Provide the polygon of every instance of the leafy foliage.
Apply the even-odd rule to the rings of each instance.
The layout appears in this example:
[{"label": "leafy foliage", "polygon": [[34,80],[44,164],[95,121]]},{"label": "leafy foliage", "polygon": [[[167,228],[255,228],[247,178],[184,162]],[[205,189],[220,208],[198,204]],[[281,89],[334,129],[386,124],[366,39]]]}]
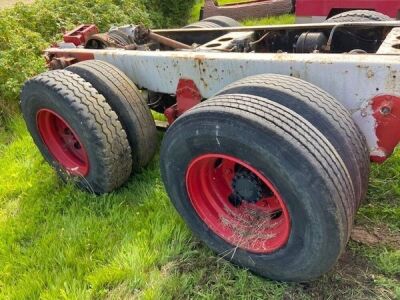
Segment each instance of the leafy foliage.
[{"label": "leafy foliage", "polygon": [[107,30],[111,25],[126,24],[143,24],[149,26],[177,26],[186,22],[194,1],[180,0],[94,0],[90,1],[82,0],[38,0],[30,5],[18,4],[12,8],[0,11],[0,123],[12,106],[16,106],[20,88],[26,79],[45,70],[45,62],[41,55],[41,51],[52,43],[61,38],[63,32],[83,23],[95,23],[103,31]]},{"label": "leafy foliage", "polygon": [[192,7],[194,6],[196,1],[194,0],[179,1],[173,0],[141,0],[145,5],[148,9],[151,19],[156,26],[156,27],[160,27],[164,26],[171,27],[185,25],[187,21],[190,16]]}]

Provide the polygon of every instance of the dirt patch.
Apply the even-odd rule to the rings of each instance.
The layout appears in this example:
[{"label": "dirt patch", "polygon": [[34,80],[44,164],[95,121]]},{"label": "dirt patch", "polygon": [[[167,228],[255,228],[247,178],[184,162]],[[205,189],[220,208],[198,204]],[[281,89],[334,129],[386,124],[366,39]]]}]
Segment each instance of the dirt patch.
[{"label": "dirt patch", "polygon": [[317,281],[309,283],[299,284],[294,285],[285,293],[284,300],[298,299],[305,294],[313,299],[393,299],[395,296],[392,291],[376,285],[375,281],[379,274],[367,260],[354,254],[351,250],[347,250],[341,257],[334,270]]},{"label": "dirt patch", "polygon": [[33,0],[16,0],[18,1],[14,0],[0,0],[0,9],[13,6],[14,5],[19,2],[25,3],[30,4],[28,3],[32,3],[35,1]]},{"label": "dirt patch", "polygon": [[356,242],[368,246],[387,246],[396,249],[400,249],[400,233],[393,232],[386,226],[382,225],[382,226],[367,227],[363,226],[355,226],[352,232],[351,239]]},{"label": "dirt patch", "polygon": [[[367,259],[355,254],[352,250],[348,249],[342,256],[333,270],[316,281],[302,284],[287,284],[283,297],[286,300],[294,300],[307,298],[316,299],[387,299],[395,299],[396,296],[390,288],[377,284],[377,280],[383,276]],[[189,274],[196,270],[203,270],[202,275],[198,280],[195,287],[199,291],[218,285],[218,278],[222,269],[225,267],[232,267],[220,257],[210,256],[202,256],[197,255],[183,259],[178,257],[173,263],[167,267],[170,273],[171,266],[173,271],[182,274]],[[193,246],[201,253],[206,248],[200,243],[194,243]],[[236,280],[232,272],[232,283]]]}]

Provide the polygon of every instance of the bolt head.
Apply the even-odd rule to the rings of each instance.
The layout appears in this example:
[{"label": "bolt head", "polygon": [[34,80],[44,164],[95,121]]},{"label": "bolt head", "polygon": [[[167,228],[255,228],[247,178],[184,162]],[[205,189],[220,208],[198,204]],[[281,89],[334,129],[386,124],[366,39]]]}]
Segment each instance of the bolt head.
[{"label": "bolt head", "polygon": [[382,106],[384,107],[381,107],[380,111],[382,115],[387,115],[391,113],[391,108],[387,106]]}]

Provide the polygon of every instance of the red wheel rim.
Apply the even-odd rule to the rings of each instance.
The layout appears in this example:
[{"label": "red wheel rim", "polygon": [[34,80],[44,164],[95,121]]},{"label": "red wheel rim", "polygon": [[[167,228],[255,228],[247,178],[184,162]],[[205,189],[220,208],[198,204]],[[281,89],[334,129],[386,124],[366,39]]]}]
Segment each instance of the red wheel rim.
[{"label": "red wheel rim", "polygon": [[257,170],[241,160],[230,156],[218,154],[207,154],[197,158],[190,163],[186,176],[186,185],[190,200],[196,212],[212,231],[227,242],[235,246],[254,253],[270,253],[276,251],[285,246],[289,238],[291,226],[290,217],[288,210],[282,198],[272,183]]},{"label": "red wheel rim", "polygon": [[77,134],[74,131],[62,117],[56,113],[48,109],[42,109],[37,114],[37,124],[39,132],[43,141],[54,158],[61,166],[71,174],[74,175],[84,176],[88,174],[89,170],[89,162],[87,153],[83,145],[80,141]]}]

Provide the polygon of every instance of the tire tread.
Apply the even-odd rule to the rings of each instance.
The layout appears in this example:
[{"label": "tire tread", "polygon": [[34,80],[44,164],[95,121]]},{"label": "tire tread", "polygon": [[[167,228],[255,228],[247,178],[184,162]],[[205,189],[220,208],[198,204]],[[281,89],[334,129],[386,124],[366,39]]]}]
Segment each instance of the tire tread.
[{"label": "tire tread", "polygon": [[[83,77],[90,82],[90,76],[94,76],[105,84],[97,90],[108,89],[103,94],[106,100],[117,114],[120,121],[127,133],[133,160],[133,169],[137,171],[148,164],[155,154],[157,147],[157,134],[154,120],[148,107],[141,93],[135,85],[125,74],[109,63],[97,60],[89,60],[73,65],[67,69]],[[109,99],[105,94],[111,90],[115,94],[114,99]],[[123,102],[121,106],[121,102],[117,102],[118,99]]]},{"label": "tire tread", "polygon": [[103,96],[98,93],[90,84],[74,73],[64,70],[57,70],[43,73],[27,81],[22,90],[21,95],[21,104],[22,108],[29,106],[28,99],[32,86],[41,86],[56,92],[59,96],[63,98],[85,124],[88,124],[89,129],[95,136],[96,151],[101,152],[103,169],[103,173],[96,176],[102,184],[102,188],[95,188],[98,193],[109,192],[122,185],[129,178],[131,170],[131,156],[129,150],[129,145],[126,134],[115,113],[108,105]]},{"label": "tire tread", "polygon": [[357,176],[359,176],[361,183],[360,188],[354,187],[360,190],[356,203],[357,209],[365,197],[368,188],[370,165],[369,151],[365,137],[354,122],[349,113],[335,98],[318,87],[300,79],[283,75],[273,74],[264,74],[262,75],[257,75],[245,78],[229,85],[222,90],[218,95],[229,93],[233,89],[238,90],[242,87],[251,86],[265,86],[272,87],[276,89],[295,96],[301,101],[306,101],[310,103],[315,107],[323,114],[329,116],[330,119],[340,131],[346,135],[346,142],[354,148],[355,153],[349,153],[349,157],[354,157],[354,165],[359,168]]},{"label": "tire tread", "polygon": [[224,95],[218,96],[202,103],[190,111],[192,113],[203,108],[210,108],[217,107],[235,109],[248,114],[252,116],[256,116],[284,131],[286,136],[306,149],[319,164],[321,168],[325,171],[326,176],[333,182],[339,198],[345,223],[345,241],[348,241],[356,210],[354,203],[355,195],[351,179],[346,167],[336,151],[326,138],[315,128],[308,122],[292,111],[278,104],[260,97],[247,95],[234,94],[232,95]]}]

